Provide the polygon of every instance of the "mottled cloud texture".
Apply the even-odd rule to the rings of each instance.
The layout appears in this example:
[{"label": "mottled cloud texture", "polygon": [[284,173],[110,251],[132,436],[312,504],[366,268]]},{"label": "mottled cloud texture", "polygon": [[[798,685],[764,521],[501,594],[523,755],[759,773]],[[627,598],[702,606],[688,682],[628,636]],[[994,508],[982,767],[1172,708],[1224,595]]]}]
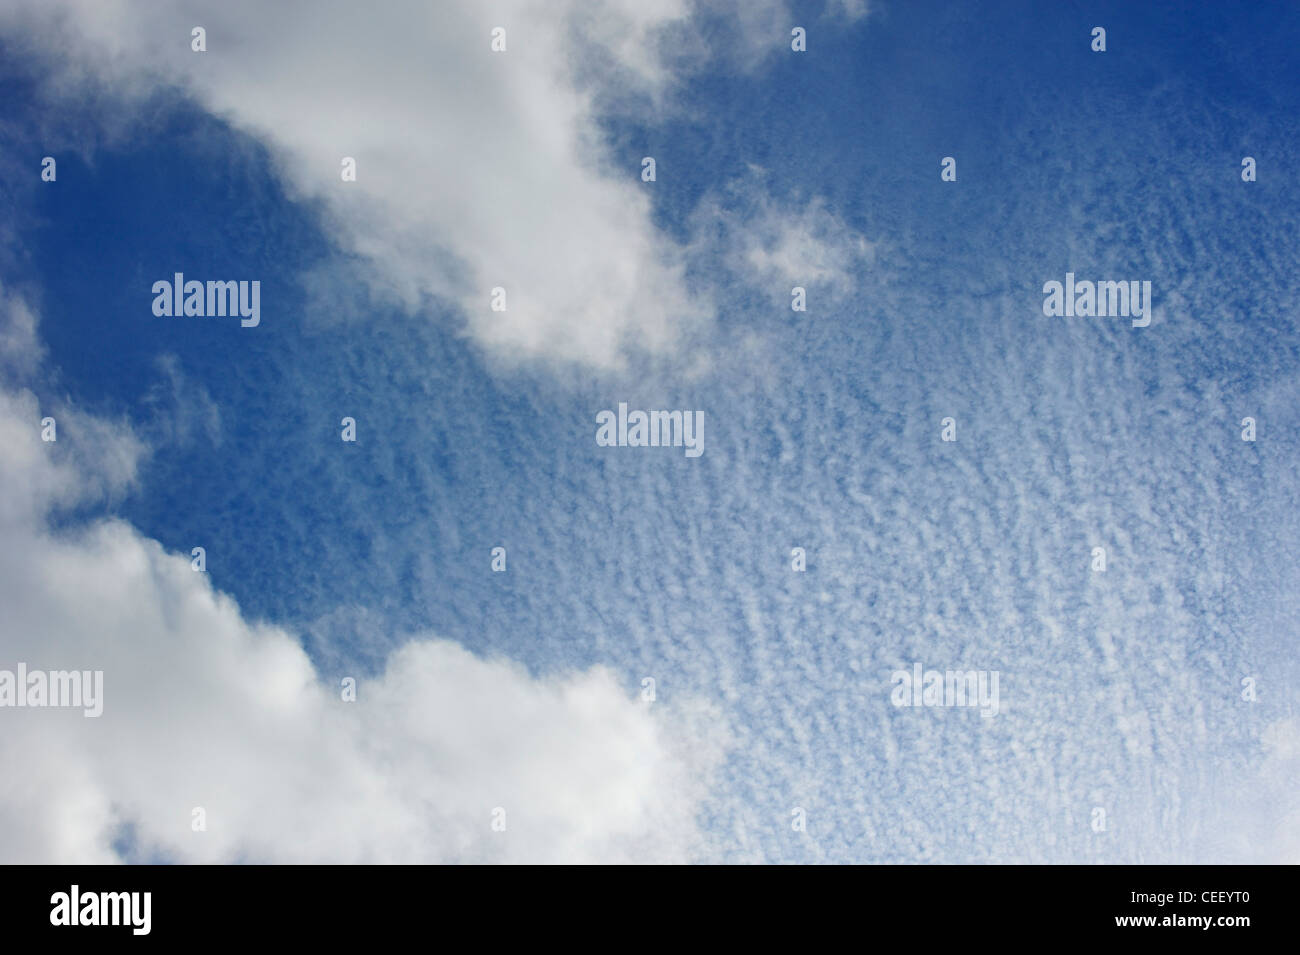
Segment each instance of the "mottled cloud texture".
[{"label": "mottled cloud texture", "polygon": [[[0,861],[567,861],[1187,863],[1295,861],[1300,560],[1295,409],[1300,406],[1292,155],[1299,155],[1291,86],[1261,96],[1256,75],[1291,75],[1289,33],[1252,26],[1253,46],[1203,38],[1232,24],[1138,8],[1116,14],[1106,59],[1053,19],[990,6],[989,47],[924,5],[687,3],[6,3],[0,26],[17,105],[0,125],[0,172],[15,186],[0,227],[0,665],[104,670],[105,712],[0,711]],[[260,327],[151,315],[149,285],[175,267],[197,277],[261,278],[265,293]],[[596,446],[595,413],[618,405],[703,411],[707,451]],[[1065,275],[1152,282],[1152,322],[1044,316],[1041,288]],[[914,666],[1000,672],[1000,713],[891,705],[891,673]],[[57,152],[59,183],[39,183],[35,163]],[[808,53],[789,51],[791,23],[809,28]],[[1258,182],[1240,180],[1241,156],[1260,156]],[[641,156],[658,157],[658,182],[640,182]],[[189,29],[202,24],[209,52],[190,53]],[[356,417],[358,442],[339,441],[341,416]],[[490,53],[492,27],[507,28],[508,53]],[[39,440],[44,415],[58,418],[58,443]],[[496,545],[509,549],[508,572],[488,569]],[[495,285],[508,289],[508,312],[487,307]],[[339,180],[341,157],[357,159],[357,182]],[[207,547],[208,573],[190,569],[194,545]],[[807,290],[807,312],[791,311],[791,287]],[[953,155],[959,178],[940,180],[940,158]],[[1257,419],[1258,441],[1240,440],[1243,417]],[[339,699],[347,675],[358,677],[357,701]]]}]

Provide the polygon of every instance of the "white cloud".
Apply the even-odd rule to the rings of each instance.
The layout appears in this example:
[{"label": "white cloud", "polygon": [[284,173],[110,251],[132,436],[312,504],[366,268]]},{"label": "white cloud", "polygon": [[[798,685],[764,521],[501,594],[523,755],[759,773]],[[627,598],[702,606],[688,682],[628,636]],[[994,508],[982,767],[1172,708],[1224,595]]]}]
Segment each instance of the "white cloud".
[{"label": "white cloud", "polygon": [[[607,80],[653,96],[668,81],[656,51],[655,30],[686,15],[685,3],[607,3],[593,10],[577,3],[310,3],[96,3],[20,4],[0,21],[5,31],[33,38],[76,65],[57,78],[66,95],[85,95],[78,79],[88,74],[124,95],[140,94],[158,84],[175,83],[216,113],[271,145],[283,176],[299,196],[324,199],[333,233],[345,251],[360,253],[375,287],[414,308],[433,295],[459,303],[475,338],[501,351],[617,365],[626,348],[664,351],[683,327],[707,318],[709,309],[684,287],[680,250],[654,229],[639,163],[615,165],[595,145],[594,90],[578,88],[575,72],[594,56],[614,57],[620,69]],[[488,295],[495,285],[508,289],[508,312],[491,312]],[[190,51],[190,29],[197,24],[207,29],[207,53]],[[357,159],[358,181],[342,183],[339,164],[345,155]],[[490,32],[497,25],[507,29],[507,52],[490,52]]]},{"label": "white cloud", "polygon": [[754,167],[748,175],[730,184],[724,194],[710,196],[698,207],[693,222],[696,256],[717,255],[722,264],[743,282],[761,287],[770,287],[781,296],[789,296],[790,286],[824,286],[837,297],[845,295],[854,285],[857,271],[874,266],[878,243],[870,242],[827,208],[821,198],[773,200],[763,184],[764,171]]},{"label": "white cloud", "polygon": [[784,217],[766,209],[754,228],[745,232],[749,240],[742,248],[743,261],[758,275],[775,277],[784,281],[831,285],[841,292],[852,282],[852,269],[859,260],[868,260],[875,248],[864,239],[847,228],[818,202],[813,202],[792,216]]},{"label": "white cloud", "polygon": [[[146,453],[145,446],[121,425],[87,414],[71,405],[42,406],[30,391],[0,392],[0,445],[4,450],[0,471],[0,524],[6,533],[7,551],[21,560],[20,532],[29,535],[51,513],[96,499],[114,499],[132,486]],[[0,323],[0,337],[33,314],[13,298]],[[53,417],[55,442],[42,441],[42,419]]]},{"label": "white cloud", "polygon": [[37,337],[37,326],[34,313],[22,299],[0,287],[0,315],[5,316],[0,328],[0,366],[12,380],[18,380],[31,374],[42,355],[42,348]]},{"label": "white cloud", "polygon": [[[123,427],[63,408],[41,408],[31,392],[0,391],[0,540],[1,668],[103,670],[103,716],[87,719],[79,709],[0,709],[0,862],[116,862],[124,838],[129,859],[160,857],[188,862],[439,861],[637,862],[686,860],[697,847],[695,812],[724,746],[710,710],[687,702],[644,704],[629,681],[606,669],[534,677],[510,661],[481,659],[445,639],[414,640],[390,657],[384,674],[360,681],[357,702],[342,702],[335,675],[317,674],[294,634],[243,619],[239,608],[178,556],[116,519],[55,533],[46,522],[51,509],[122,492],[133,480],[146,449]],[[41,442],[39,420],[49,412],[61,422],[57,443]],[[4,324],[27,322],[32,313],[12,303]],[[206,810],[207,832],[191,831],[192,808]],[[506,808],[506,832],[491,831],[492,809]]]},{"label": "white cloud", "polygon": [[[115,0],[12,3],[0,16],[0,31],[47,55],[50,71],[44,93],[55,104],[119,97],[127,101],[171,85],[272,147],[280,174],[296,196],[322,200],[330,230],[345,255],[360,255],[360,276],[382,295],[414,310],[437,298],[459,305],[470,334],[501,357],[555,359],[616,368],[632,350],[665,354],[712,320],[712,301],[685,281],[686,250],[658,231],[651,221],[650,190],[666,186],[640,182],[640,157],[611,157],[601,144],[598,110],[630,103],[659,114],[677,79],[722,55],[749,70],[786,48],[791,20],[784,3],[607,0],[602,4],[533,0],[509,2],[265,3],[241,0],[216,5],[185,0],[149,4]],[[711,50],[693,19],[704,10],[727,25],[728,35]],[[499,285],[507,290],[508,311],[492,312],[489,292]],[[339,165],[345,155],[357,161],[357,182],[342,182]],[[489,34],[498,26],[506,29],[507,52],[492,53]],[[189,49],[193,26],[207,30],[207,53]],[[671,170],[670,148],[656,143],[660,161]],[[785,246],[772,253],[787,258],[802,250]]]},{"label": "white cloud", "polygon": [[183,446],[201,438],[211,445],[219,447],[223,441],[220,411],[206,388],[199,382],[191,379],[182,368],[179,359],[174,355],[166,354],[155,360],[160,377],[143,397],[143,404],[150,410],[151,418],[148,427],[151,446],[156,446],[165,443]]}]

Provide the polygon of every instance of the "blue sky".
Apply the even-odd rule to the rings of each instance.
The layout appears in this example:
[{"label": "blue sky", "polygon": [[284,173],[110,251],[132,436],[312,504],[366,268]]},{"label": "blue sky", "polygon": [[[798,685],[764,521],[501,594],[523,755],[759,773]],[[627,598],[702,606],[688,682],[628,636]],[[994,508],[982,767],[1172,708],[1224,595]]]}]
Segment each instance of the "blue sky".
[{"label": "blue sky", "polygon": [[[4,98],[0,143],[8,220],[0,284],[39,315],[38,342],[5,388],[88,418],[144,447],[131,477],[63,506],[32,498],[42,547],[76,543],[107,519],[173,556],[206,547],[208,579],[255,650],[263,626],[304,651],[323,694],[349,674],[384,683],[388,706],[445,695],[454,665],[405,685],[402,647],[449,640],[477,659],[522,667],[472,705],[439,713],[449,735],[364,763],[380,785],[426,793],[397,763],[416,760],[453,793],[478,792],[482,764],[452,770],[449,738],[485,748],[473,728],[578,674],[600,673],[605,721],[633,709],[628,735],[608,745],[635,765],[624,783],[651,807],[602,831],[594,823],[512,850],[444,833],[486,822],[493,800],[448,814],[424,861],[645,857],[602,840],[629,837],[680,849],[680,859],[743,862],[1194,862],[1296,859],[1296,657],[1296,300],[1297,11],[1291,6],[1013,4],[768,5],[748,18],[706,3],[647,26],[635,53],[600,31],[561,33],[548,64],[574,70],[546,93],[571,162],[557,163],[504,102],[540,109],[533,85],[507,85],[458,117],[419,91],[484,68],[492,12],[463,14],[476,47],[407,73],[412,58],[339,33],[368,62],[391,62],[391,100],[357,88],[352,133],[330,156],[361,154],[358,190],[309,165],[320,125],[292,105],[314,87],[259,55],[251,36],[276,34],[252,6],[210,25],[207,53],[188,50],[189,10],[178,4],[161,60],[142,45],[107,65],[98,52],[131,32],[132,4],[99,19],[73,5],[72,75],[53,64],[63,33],[23,3],[0,19]],[[297,850],[251,824],[200,849],[153,816],[157,806],[103,769],[100,811],[84,837],[10,847],[9,858],[101,858],[129,826],[128,858],[294,860]],[[262,323],[153,316],[150,285],[178,270],[193,278],[261,280]],[[893,707],[889,674],[919,661],[928,668],[999,671],[1003,712]],[[596,446],[595,414],[618,405],[704,411],[706,452]],[[1151,280],[1154,320],[1044,317],[1042,285],[1071,271],[1081,278]],[[517,268],[541,262],[524,317],[505,324],[486,308],[488,286],[510,283],[513,242]],[[517,791],[567,818],[593,799],[558,755],[554,778]],[[505,57],[528,65],[535,23],[519,4]],[[311,859],[390,858],[381,832],[368,846],[322,845]],[[506,173],[475,175],[474,143],[501,135]],[[588,719],[556,722],[583,769]],[[331,51],[308,35],[297,54],[329,71]],[[633,265],[607,251],[614,236],[639,236]],[[165,646],[172,594],[151,592]],[[57,183],[39,181],[41,156],[58,157]],[[791,286],[808,287],[808,312],[790,311]],[[357,443],[339,441],[341,416],[357,418]],[[508,572],[490,572],[489,550],[507,547]],[[605,322],[624,332],[612,345],[589,336]],[[794,25],[808,29],[807,53],[789,51]],[[638,181],[644,155],[657,158],[657,181]],[[1241,181],[1241,157],[1257,158],[1258,181]],[[1092,547],[1107,548],[1106,573],[1090,571]],[[957,158],[957,182],[939,178],[943,156]],[[656,702],[637,702],[645,676],[656,680]],[[1089,49],[1095,25],[1107,28],[1106,52]],[[808,550],[807,572],[791,571],[794,546]],[[1259,422],[1255,443],[1239,436],[1246,415]],[[792,807],[807,811],[807,832],[791,830]],[[270,78],[254,104],[247,77]],[[514,174],[543,184],[511,194]],[[80,440],[74,416],[58,443]]]}]

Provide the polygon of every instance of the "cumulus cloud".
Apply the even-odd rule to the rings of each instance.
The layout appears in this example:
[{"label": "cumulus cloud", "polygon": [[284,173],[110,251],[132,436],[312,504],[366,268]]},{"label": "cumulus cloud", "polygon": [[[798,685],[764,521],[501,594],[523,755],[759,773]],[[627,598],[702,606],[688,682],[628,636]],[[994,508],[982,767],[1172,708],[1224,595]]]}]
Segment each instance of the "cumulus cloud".
[{"label": "cumulus cloud", "polygon": [[[21,562],[24,556],[19,534],[29,534],[51,515],[56,515],[92,500],[115,501],[135,483],[141,463],[147,457],[147,448],[122,424],[91,415],[71,404],[42,405],[31,391],[0,391],[0,445],[6,449],[0,471],[0,520],[5,530],[7,558]],[[1,330],[28,319],[32,312],[12,299],[6,320],[0,323]],[[53,442],[42,441],[43,421],[52,419]]]},{"label": "cumulus cloud", "polygon": [[[471,334],[491,347],[597,364],[616,364],[626,349],[664,350],[682,327],[707,317],[709,307],[685,288],[680,250],[654,229],[639,163],[617,165],[599,149],[592,106],[598,93],[576,79],[586,62],[616,62],[606,84],[652,95],[668,82],[656,50],[655,31],[686,16],[685,3],[612,2],[591,10],[574,3],[300,3],[68,3],[19,4],[0,20],[3,28],[76,63],[50,79],[68,94],[85,97],[85,86],[104,84],[128,98],[170,83],[272,147],[285,180],[299,197],[323,200],[330,228],[342,250],[362,257],[364,277],[382,293],[414,309],[434,297],[459,304]],[[207,53],[192,52],[189,33],[195,25],[207,30]],[[507,312],[490,310],[491,289],[507,289]],[[342,157],[356,159],[357,181],[341,181]],[[505,29],[506,52],[490,50],[491,30]]]},{"label": "cumulus cloud", "polygon": [[[790,14],[780,1],[743,4],[612,0],[596,5],[568,2],[333,3],[134,3],[127,0],[62,0],[56,3],[15,3],[0,15],[0,29],[20,47],[48,57],[44,94],[54,101],[134,100],[173,86],[271,147],[281,176],[298,198],[320,201],[332,236],[357,277],[380,295],[414,310],[441,301],[457,304],[469,334],[501,356],[554,358],[598,366],[619,367],[630,352],[666,353],[713,318],[711,297],[687,281],[687,249],[657,230],[651,220],[651,184],[641,182],[639,158],[610,156],[597,121],[602,109],[633,103],[657,116],[677,81],[714,55],[696,21],[728,24],[726,52],[743,69],[757,66],[788,44]],[[793,235],[754,264],[790,264],[809,250]],[[312,277],[319,299],[331,299],[337,266]],[[206,29],[207,52],[191,51],[190,30]],[[356,160],[356,182],[341,180],[343,157]],[[491,32],[504,28],[506,52],[491,51]],[[491,309],[492,289],[506,290],[506,311]],[[850,21],[861,14],[854,5],[841,11]]]},{"label": "cumulus cloud", "polygon": [[[188,862],[473,862],[683,861],[698,849],[695,812],[725,744],[707,707],[643,702],[626,680],[605,668],[537,676],[506,660],[479,658],[447,639],[414,639],[392,655],[382,675],[360,680],[355,703],[342,700],[340,675],[318,673],[292,632],[251,621],[189,563],[118,519],[54,531],[48,522],[54,509],[94,503],[130,488],[147,449],[126,427],[66,408],[42,408],[31,391],[0,391],[0,501],[0,601],[6,609],[0,632],[0,669],[101,670],[104,676],[103,716],[87,719],[80,709],[0,708],[0,760],[7,769],[0,783],[0,862],[52,863],[169,860]],[[60,422],[58,441],[41,441],[39,421],[48,412]],[[12,303],[5,322],[23,327],[33,313]],[[205,810],[206,832],[190,828],[195,807]],[[505,831],[490,828],[496,808],[505,809]]]}]

